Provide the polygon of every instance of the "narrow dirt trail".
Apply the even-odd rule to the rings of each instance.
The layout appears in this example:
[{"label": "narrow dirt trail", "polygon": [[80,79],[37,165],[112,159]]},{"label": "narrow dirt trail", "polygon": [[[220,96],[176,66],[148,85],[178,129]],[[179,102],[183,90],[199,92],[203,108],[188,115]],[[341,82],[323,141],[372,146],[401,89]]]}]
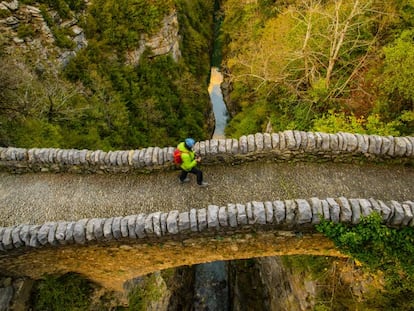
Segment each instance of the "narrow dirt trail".
[{"label": "narrow dirt trail", "polygon": [[206,188],[200,188],[196,185],[194,176],[190,176],[191,182],[183,185],[178,182],[178,171],[161,172],[150,174],[86,175],[41,173],[16,175],[0,172],[0,227],[26,223],[39,224],[49,221],[65,220],[70,221],[86,218],[120,216],[158,211],[168,211],[176,209],[181,211],[206,207],[211,204],[221,206],[231,203],[244,203],[254,201],[266,201],[316,197],[323,198],[344,196],[348,198],[371,198],[402,201],[414,199],[414,167],[376,165],[372,164],[356,165],[332,163],[249,163],[236,166],[202,166],[206,180],[211,184]]}]

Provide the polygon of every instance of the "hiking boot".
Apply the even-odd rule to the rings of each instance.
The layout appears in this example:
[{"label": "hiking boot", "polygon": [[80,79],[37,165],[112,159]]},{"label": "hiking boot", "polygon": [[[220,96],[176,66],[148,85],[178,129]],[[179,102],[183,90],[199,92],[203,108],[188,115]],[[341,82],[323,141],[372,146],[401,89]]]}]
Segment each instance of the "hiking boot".
[{"label": "hiking boot", "polygon": [[200,184],[198,184],[200,188],[201,187],[207,187],[208,185],[208,183],[207,182],[203,182]]},{"label": "hiking boot", "polygon": [[183,180],[180,180],[181,183],[186,183],[190,182],[190,180],[188,177]]}]

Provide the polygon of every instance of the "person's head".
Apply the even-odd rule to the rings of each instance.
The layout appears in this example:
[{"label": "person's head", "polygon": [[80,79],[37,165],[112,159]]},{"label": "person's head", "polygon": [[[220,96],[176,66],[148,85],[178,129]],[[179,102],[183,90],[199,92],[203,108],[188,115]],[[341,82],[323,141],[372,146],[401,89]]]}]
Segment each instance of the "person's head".
[{"label": "person's head", "polygon": [[187,149],[191,149],[193,148],[195,144],[195,140],[192,138],[186,138],[185,140],[185,144],[187,148]]}]

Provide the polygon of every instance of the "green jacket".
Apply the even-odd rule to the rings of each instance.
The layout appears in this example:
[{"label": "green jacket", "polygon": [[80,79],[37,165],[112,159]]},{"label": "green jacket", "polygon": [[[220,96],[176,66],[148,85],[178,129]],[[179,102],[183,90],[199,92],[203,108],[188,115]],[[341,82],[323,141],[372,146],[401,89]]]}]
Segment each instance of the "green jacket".
[{"label": "green jacket", "polygon": [[197,165],[197,161],[195,159],[195,152],[191,150],[189,150],[185,147],[185,143],[184,142],[180,142],[177,147],[181,152],[182,163],[180,167],[184,170],[189,171],[194,167]]}]

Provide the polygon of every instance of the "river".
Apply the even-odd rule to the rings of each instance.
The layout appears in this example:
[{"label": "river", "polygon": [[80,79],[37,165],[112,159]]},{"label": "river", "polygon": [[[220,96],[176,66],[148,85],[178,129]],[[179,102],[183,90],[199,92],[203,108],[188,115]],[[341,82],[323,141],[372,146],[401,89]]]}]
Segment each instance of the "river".
[{"label": "river", "polygon": [[215,118],[215,129],[213,135],[213,139],[225,138],[225,128],[227,124],[228,118],[228,113],[227,108],[225,104],[220,86],[223,80],[223,76],[217,67],[212,67],[211,72],[210,83],[208,89],[212,105]]}]

